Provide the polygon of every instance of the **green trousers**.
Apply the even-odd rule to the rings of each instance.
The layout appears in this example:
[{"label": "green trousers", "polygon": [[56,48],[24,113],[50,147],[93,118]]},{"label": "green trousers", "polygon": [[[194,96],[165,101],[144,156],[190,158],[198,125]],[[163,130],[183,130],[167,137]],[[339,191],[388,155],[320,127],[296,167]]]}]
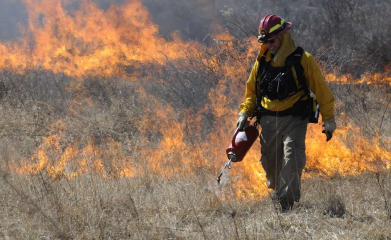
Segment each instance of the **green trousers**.
[{"label": "green trousers", "polygon": [[307,129],[308,119],[303,119],[299,116],[285,116],[281,117],[277,116],[262,116],[260,123],[262,129],[260,137],[262,155],[260,161],[266,173],[267,182],[267,186],[277,191],[279,199],[285,199],[290,202],[299,201],[301,194],[301,175],[306,163],[305,148],[305,140]]}]

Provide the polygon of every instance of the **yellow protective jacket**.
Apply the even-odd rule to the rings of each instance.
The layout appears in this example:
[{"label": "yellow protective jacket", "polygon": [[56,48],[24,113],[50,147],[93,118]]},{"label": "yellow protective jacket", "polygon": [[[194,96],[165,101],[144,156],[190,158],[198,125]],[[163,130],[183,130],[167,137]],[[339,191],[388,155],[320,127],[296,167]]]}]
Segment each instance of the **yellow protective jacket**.
[{"label": "yellow protective jacket", "polygon": [[[313,56],[309,53],[305,51],[302,56],[301,61],[304,71],[304,75],[311,92],[313,92],[320,107],[320,111],[323,121],[327,121],[334,116],[334,97],[324,80],[323,76]],[[256,108],[256,104],[255,85],[259,62],[262,55],[266,52],[267,48],[266,44],[263,44],[259,55],[253,67],[250,75],[247,81],[246,87],[245,100],[240,106],[241,112],[244,112],[251,116]],[[280,37],[281,43],[280,47],[276,55],[273,60],[270,51],[268,51],[265,60],[267,62],[272,61],[271,64],[274,67],[280,67],[284,66],[286,57],[290,55],[296,48],[293,40],[290,35],[289,30]],[[265,97],[261,98],[261,105],[266,109],[272,111],[283,111],[292,107],[297,101],[306,99],[304,89],[294,95],[282,100],[271,100]],[[297,84],[300,89],[300,85],[296,77],[296,84]],[[292,66],[292,71],[294,72],[294,76],[296,76],[294,68]]]}]

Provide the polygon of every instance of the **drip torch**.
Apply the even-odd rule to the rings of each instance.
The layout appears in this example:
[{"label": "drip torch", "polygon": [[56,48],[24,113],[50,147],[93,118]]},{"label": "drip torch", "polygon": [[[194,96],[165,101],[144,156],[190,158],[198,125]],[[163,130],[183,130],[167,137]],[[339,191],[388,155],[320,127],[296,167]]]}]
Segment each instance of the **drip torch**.
[{"label": "drip torch", "polygon": [[231,162],[241,162],[259,135],[259,132],[257,128],[257,124],[255,121],[251,126],[251,124],[244,128],[244,130],[240,131],[237,128],[232,138],[231,144],[229,146],[226,150],[226,153],[229,160],[224,166],[223,170],[220,173],[217,178],[217,183],[220,183],[223,172],[225,168],[231,169]]}]

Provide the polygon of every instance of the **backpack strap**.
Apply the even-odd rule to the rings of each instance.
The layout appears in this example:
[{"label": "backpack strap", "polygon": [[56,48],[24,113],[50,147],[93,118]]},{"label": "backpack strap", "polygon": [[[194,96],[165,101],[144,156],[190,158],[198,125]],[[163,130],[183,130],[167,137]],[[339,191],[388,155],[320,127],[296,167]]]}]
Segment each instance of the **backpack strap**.
[{"label": "backpack strap", "polygon": [[[261,100],[262,96],[259,96],[258,93],[257,86],[258,88],[258,83],[261,72],[266,60],[265,61],[268,50],[266,50],[260,58],[259,60],[258,58],[258,68],[256,76],[255,86],[256,104],[256,108],[258,108],[261,104]],[[257,111],[258,110],[254,111],[257,112]]]},{"label": "backpack strap", "polygon": [[[304,52],[303,48],[299,47],[291,54],[292,56],[289,60],[289,61],[293,61],[288,64],[293,64],[297,77],[299,83],[302,87],[308,97],[307,105],[307,109],[304,110],[302,114],[302,118],[309,116],[309,123],[318,123],[319,111],[319,104],[315,101],[317,100],[314,101],[310,94],[310,90],[306,79],[304,73],[304,69],[302,65],[301,64],[301,58]],[[301,98],[305,96],[304,94]]]},{"label": "backpack strap", "polygon": [[310,96],[310,91],[306,80],[304,74],[304,69],[302,65],[301,64],[301,59],[304,52],[304,49],[300,47],[297,47],[295,51],[287,57],[286,62],[285,61],[286,66],[291,67],[293,66],[295,70],[297,79],[299,83],[302,87],[307,95]]}]

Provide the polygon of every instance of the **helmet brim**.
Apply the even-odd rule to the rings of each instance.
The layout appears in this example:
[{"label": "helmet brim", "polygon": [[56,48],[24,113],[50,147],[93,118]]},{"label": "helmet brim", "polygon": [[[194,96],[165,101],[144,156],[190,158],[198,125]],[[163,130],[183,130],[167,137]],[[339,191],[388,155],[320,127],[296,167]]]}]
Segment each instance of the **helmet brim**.
[{"label": "helmet brim", "polygon": [[285,22],[287,23],[284,29],[280,31],[276,34],[275,35],[271,34],[272,35],[268,37],[267,40],[271,40],[276,38],[282,35],[288,30],[291,28],[292,24],[291,22]]}]

